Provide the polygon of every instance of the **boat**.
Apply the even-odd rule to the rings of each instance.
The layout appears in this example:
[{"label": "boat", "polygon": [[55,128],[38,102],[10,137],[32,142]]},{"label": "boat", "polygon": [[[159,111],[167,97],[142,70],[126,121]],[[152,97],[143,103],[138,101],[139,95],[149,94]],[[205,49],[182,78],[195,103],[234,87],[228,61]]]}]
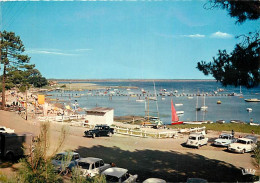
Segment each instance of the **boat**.
[{"label": "boat", "polygon": [[184,114],[184,111],[176,111],[177,116],[178,115],[180,115]]},{"label": "boat", "polygon": [[149,97],[149,100],[157,101],[157,97]]},{"label": "boat", "polygon": [[205,104],[205,94],[204,97],[204,105],[201,107],[200,108],[201,111],[207,111],[208,108]]},{"label": "boat", "polygon": [[219,100],[218,99],[217,104],[221,104],[221,101]]},{"label": "boat", "polygon": [[230,120],[230,123],[239,124],[244,124],[246,123],[240,120]]},{"label": "boat", "polygon": [[179,118],[177,114],[173,104],[173,100],[171,100],[171,105],[172,119],[171,125],[183,124],[183,121],[179,121]]},{"label": "boat", "polygon": [[136,102],[144,102],[146,100],[138,99],[137,98]]},{"label": "boat", "polygon": [[260,99],[254,98],[252,99],[245,99],[246,102],[260,102]]},{"label": "boat", "polygon": [[224,124],[225,122],[225,120],[217,120],[216,123],[220,124]]},{"label": "boat", "polygon": [[249,125],[254,126],[260,126],[260,124],[258,123],[250,122]]},{"label": "boat", "polygon": [[183,104],[181,103],[176,103],[175,106],[183,106]]},{"label": "boat", "polygon": [[184,121],[183,124],[197,124],[195,125],[203,124],[214,123],[211,121]]},{"label": "boat", "polygon": [[193,99],[193,97],[189,96],[188,99]]},{"label": "boat", "polygon": [[252,108],[247,108],[245,109],[249,112],[252,112]]}]

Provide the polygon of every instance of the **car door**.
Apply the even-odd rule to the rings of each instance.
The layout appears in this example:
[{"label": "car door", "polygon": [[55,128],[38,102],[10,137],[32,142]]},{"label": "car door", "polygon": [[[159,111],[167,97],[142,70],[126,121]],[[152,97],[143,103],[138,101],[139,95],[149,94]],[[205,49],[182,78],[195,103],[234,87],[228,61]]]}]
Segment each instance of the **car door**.
[{"label": "car door", "polygon": [[96,175],[100,173],[99,168],[100,170],[100,162],[99,161],[95,162],[94,166],[95,164],[95,168],[93,169],[93,173]]}]

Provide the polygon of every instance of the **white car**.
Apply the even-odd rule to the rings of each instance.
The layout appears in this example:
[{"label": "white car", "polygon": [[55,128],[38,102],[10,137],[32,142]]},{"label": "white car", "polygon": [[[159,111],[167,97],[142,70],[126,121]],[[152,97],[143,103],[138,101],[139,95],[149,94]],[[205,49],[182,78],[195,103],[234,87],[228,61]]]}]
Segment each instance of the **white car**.
[{"label": "white car", "polygon": [[106,179],[107,182],[111,182],[126,183],[135,183],[137,179],[138,175],[133,175],[129,174],[127,169],[117,167],[107,168],[104,172],[101,173],[104,175],[105,175]]},{"label": "white car", "polygon": [[220,135],[218,139],[215,140],[213,144],[216,146],[222,146],[226,147],[230,144],[236,142],[236,140],[232,134],[228,134],[224,133]]},{"label": "white car", "polygon": [[166,181],[162,179],[156,178],[149,178],[144,181],[142,182],[145,183],[166,183]]},{"label": "white car", "polygon": [[0,133],[14,133],[14,130],[9,128],[7,128],[4,126],[0,126]]},{"label": "white car", "polygon": [[229,151],[233,152],[242,153],[242,154],[246,152],[250,152],[253,151],[253,150],[256,146],[256,138],[249,138],[251,137],[255,137],[253,136],[247,136],[243,138],[238,138],[238,140],[234,143],[229,144],[228,149]]},{"label": "white car", "polygon": [[208,141],[208,137],[207,139],[203,134],[196,133],[192,133],[194,134],[190,134],[188,139],[186,143],[187,146],[197,147],[198,148],[204,145],[207,145]]},{"label": "white car", "polygon": [[109,164],[105,164],[103,160],[99,158],[89,157],[87,158],[81,158],[78,162],[77,168],[79,169],[80,173],[80,175],[84,176],[88,177],[86,176],[92,177],[99,174],[105,170],[111,167],[111,165]]}]

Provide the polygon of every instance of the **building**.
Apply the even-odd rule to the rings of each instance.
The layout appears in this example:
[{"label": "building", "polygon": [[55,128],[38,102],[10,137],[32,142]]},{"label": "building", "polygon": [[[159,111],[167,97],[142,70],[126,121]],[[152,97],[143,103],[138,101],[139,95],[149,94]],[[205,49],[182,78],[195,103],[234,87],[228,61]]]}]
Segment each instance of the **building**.
[{"label": "building", "polygon": [[113,124],[114,120],[114,109],[112,108],[107,108],[98,107],[88,110],[86,110],[86,114],[87,114],[85,118],[87,123],[90,125],[95,125],[104,124],[109,125],[109,126]]}]

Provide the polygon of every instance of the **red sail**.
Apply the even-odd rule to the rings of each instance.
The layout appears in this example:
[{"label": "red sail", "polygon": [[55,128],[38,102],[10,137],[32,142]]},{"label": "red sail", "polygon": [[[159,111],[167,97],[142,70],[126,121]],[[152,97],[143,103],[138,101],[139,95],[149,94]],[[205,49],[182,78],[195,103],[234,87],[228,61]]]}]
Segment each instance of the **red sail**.
[{"label": "red sail", "polygon": [[172,122],[174,122],[179,121],[179,117],[177,116],[176,111],[173,105],[173,101],[171,99],[171,104],[172,118]]}]

